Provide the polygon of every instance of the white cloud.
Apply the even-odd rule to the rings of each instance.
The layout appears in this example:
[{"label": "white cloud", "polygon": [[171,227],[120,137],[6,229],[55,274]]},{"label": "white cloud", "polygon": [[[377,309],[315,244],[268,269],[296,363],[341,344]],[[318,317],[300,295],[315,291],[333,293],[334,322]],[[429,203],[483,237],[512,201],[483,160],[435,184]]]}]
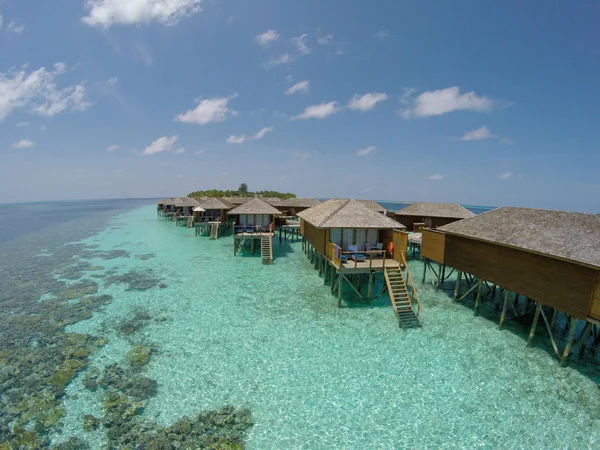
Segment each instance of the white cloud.
[{"label": "white cloud", "polygon": [[229,108],[227,104],[239,94],[235,93],[233,95],[226,97],[218,97],[203,99],[199,99],[197,107],[178,115],[175,119],[176,121],[186,123],[193,123],[201,125],[205,125],[212,122],[223,122],[231,115],[237,115],[237,112]]},{"label": "white cloud", "polygon": [[30,123],[28,122],[20,122],[15,126],[20,127],[25,127],[30,125]]},{"label": "white cloud", "polygon": [[329,35],[322,36],[317,39],[317,42],[321,45],[326,45],[331,44],[334,36],[331,34],[327,34]]},{"label": "white cloud", "polygon": [[21,149],[33,147],[35,144],[34,142],[28,139],[23,139],[19,141],[12,144],[11,147],[14,148]]},{"label": "white cloud", "polygon": [[255,37],[255,42],[264,47],[268,47],[272,42],[274,42],[280,38],[279,34],[276,30],[272,29],[267,30],[267,31],[260,34]]},{"label": "white cloud", "polygon": [[133,25],[156,22],[170,26],[176,25],[182,19],[195,14],[201,11],[200,5],[203,0],[87,0],[86,7],[89,11],[89,15],[82,18],[82,21],[88,25],[107,28],[115,24]]},{"label": "white cloud", "polygon": [[404,118],[417,117],[425,117],[436,116],[455,111],[462,110],[468,110],[482,112],[491,110],[494,103],[491,99],[481,96],[477,96],[473,91],[462,94],[459,87],[455,86],[433,91],[426,91],[412,99],[407,96],[405,100],[409,106],[405,109],[400,111]]},{"label": "white cloud", "polygon": [[297,83],[292,86],[286,90],[286,94],[291,95],[300,92],[308,92],[309,88],[309,82],[308,80],[304,80]]},{"label": "white cloud", "polygon": [[142,155],[151,155],[171,150],[178,138],[177,136],[173,136],[169,137],[165,136],[156,140],[150,145],[143,150]]},{"label": "white cloud", "polygon": [[348,107],[354,110],[367,111],[373,109],[377,103],[384,101],[388,99],[388,95],[386,93],[382,93],[372,92],[373,93],[368,93],[361,96],[357,94],[354,95],[349,102]]},{"label": "white cloud", "polygon": [[307,36],[307,34],[302,34],[301,36],[292,38],[291,41],[296,47],[297,51],[301,54],[306,55],[310,53],[311,51],[306,44]]},{"label": "white cloud", "polygon": [[370,146],[363,149],[357,150],[356,153],[359,156],[364,156],[368,155],[377,149],[376,148],[375,146]]},{"label": "white cloud", "polygon": [[382,40],[389,37],[392,37],[392,34],[389,32],[385,30],[379,30],[378,32],[374,33],[374,37]]},{"label": "white cloud", "polygon": [[43,126],[40,126],[39,130],[41,131],[45,131],[49,128],[45,125],[41,125]]},{"label": "white cloud", "polygon": [[320,104],[307,107],[304,112],[296,116],[292,117],[292,120],[317,119],[322,119],[328,116],[339,112],[340,109],[336,101],[329,102],[324,102]]},{"label": "white cloud", "polygon": [[145,64],[149,66],[153,63],[153,59],[151,50],[148,46],[141,42],[137,42],[132,48],[132,51],[135,57],[140,60]]},{"label": "white cloud", "polygon": [[459,140],[467,141],[478,140],[493,139],[497,138],[497,135],[492,134],[490,130],[485,126],[481,126],[483,127],[466,132]]},{"label": "white cloud", "polygon": [[203,154],[206,153],[207,149],[202,149],[192,152],[197,155]]},{"label": "white cloud", "polygon": [[10,71],[6,73],[0,73],[0,121],[17,109],[27,109],[36,114],[47,116],[53,116],[67,109],[83,111],[92,105],[86,101],[84,82],[61,89],[57,88],[56,79],[66,71],[66,64],[57,62],[53,71],[49,71],[42,67],[34,71],[27,73],[25,69],[20,71]]},{"label": "white cloud", "polygon": [[441,180],[445,177],[441,174],[437,173],[429,176],[425,177],[426,179],[431,180],[438,181],[436,180]]},{"label": "white cloud", "polygon": [[117,145],[113,145],[109,146],[106,150],[108,152],[112,152],[118,150],[120,147]]},{"label": "white cloud", "polygon": [[118,82],[118,78],[114,77],[110,77],[106,82],[106,85],[110,87],[115,87]]},{"label": "white cloud", "polygon": [[186,149],[183,147],[179,148],[178,148],[172,151],[172,153],[177,154],[175,155],[180,155],[186,152]]},{"label": "white cloud", "polygon": [[285,175],[282,175],[280,178],[280,180],[284,180],[285,179]]},{"label": "white cloud", "polygon": [[511,172],[504,172],[497,177],[500,179],[508,179],[513,177],[515,175]]},{"label": "white cloud", "polygon": [[8,25],[6,29],[6,31],[11,32],[18,34],[20,34],[24,31],[25,27],[24,25],[18,25],[15,21],[11,21]]},{"label": "white cloud", "polygon": [[0,31],[3,27],[3,17],[1,11],[0,12]]},{"label": "white cloud", "polygon": [[511,139],[507,138],[501,138],[500,141],[500,143],[509,145],[513,145],[513,141]]},{"label": "white cloud", "polygon": [[310,157],[310,153],[296,150],[292,153],[292,157],[295,159],[304,160],[308,159]]},{"label": "white cloud", "polygon": [[267,133],[272,131],[275,127],[265,127],[258,132],[254,135],[250,136],[242,135],[237,136],[235,135],[230,136],[226,141],[227,143],[234,144],[240,144],[247,141],[252,140],[259,140],[263,138]]},{"label": "white cloud", "polygon": [[290,64],[294,61],[294,59],[292,55],[288,53],[280,55],[280,56],[269,59],[265,64],[264,62],[264,67],[267,68],[273,67],[281,65]]}]

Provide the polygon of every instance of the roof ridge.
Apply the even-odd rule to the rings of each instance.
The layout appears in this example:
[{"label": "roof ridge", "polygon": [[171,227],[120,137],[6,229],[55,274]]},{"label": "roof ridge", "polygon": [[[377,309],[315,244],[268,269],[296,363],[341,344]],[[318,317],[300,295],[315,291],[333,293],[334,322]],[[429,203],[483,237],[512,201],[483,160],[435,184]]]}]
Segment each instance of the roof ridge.
[{"label": "roof ridge", "polygon": [[325,223],[332,217],[336,214],[352,200],[353,199],[343,199],[342,198],[343,202],[339,207],[334,210],[322,220],[319,224],[319,226],[321,226]]}]

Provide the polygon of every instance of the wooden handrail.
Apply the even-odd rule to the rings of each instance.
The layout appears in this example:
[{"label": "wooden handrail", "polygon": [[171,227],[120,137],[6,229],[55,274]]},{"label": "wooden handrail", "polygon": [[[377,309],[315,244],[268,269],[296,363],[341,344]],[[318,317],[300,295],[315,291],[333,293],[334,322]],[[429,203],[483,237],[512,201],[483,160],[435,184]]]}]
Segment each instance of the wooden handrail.
[{"label": "wooden handrail", "polygon": [[420,300],[410,271],[405,257],[404,252],[400,252],[402,260],[406,268],[406,271],[410,280],[411,286],[413,289],[414,296],[416,297],[419,308],[419,311],[422,311],[422,307],[420,303]]}]

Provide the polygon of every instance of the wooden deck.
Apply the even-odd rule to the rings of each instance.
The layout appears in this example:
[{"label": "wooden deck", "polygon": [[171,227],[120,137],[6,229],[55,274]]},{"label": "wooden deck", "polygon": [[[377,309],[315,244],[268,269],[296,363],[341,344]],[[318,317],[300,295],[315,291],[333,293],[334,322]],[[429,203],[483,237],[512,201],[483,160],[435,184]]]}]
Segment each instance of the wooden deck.
[{"label": "wooden deck", "polygon": [[243,239],[254,238],[258,239],[264,237],[273,237],[275,233],[265,232],[254,232],[246,233],[248,232],[244,232],[240,233],[235,233],[234,236],[235,239]]},{"label": "wooden deck", "polygon": [[352,260],[344,262],[339,266],[332,261],[331,262],[332,265],[341,272],[348,273],[348,272],[355,273],[367,273],[371,271],[384,271],[385,268],[392,269],[397,269],[401,267],[400,263],[390,258],[386,259],[376,259],[356,262]]}]

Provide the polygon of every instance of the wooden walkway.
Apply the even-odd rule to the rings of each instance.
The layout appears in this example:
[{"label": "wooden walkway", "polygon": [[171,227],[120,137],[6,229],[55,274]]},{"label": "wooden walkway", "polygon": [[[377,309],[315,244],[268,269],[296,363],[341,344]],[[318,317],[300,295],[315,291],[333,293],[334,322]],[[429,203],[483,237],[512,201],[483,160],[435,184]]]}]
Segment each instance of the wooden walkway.
[{"label": "wooden walkway", "polygon": [[261,256],[263,264],[272,264],[273,259],[272,244],[272,237],[263,236],[261,239]]}]

